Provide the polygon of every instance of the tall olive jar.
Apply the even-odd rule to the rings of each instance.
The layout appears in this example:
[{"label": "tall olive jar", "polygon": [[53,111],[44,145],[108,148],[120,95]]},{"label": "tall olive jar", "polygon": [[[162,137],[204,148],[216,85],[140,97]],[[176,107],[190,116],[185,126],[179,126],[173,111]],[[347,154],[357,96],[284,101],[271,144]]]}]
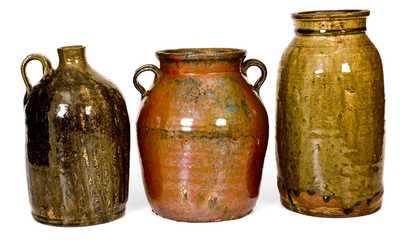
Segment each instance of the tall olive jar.
[{"label": "tall olive jar", "polygon": [[[59,59],[59,65],[57,69],[53,70],[49,61],[45,56],[38,54],[29,55],[23,62],[21,68],[22,74],[27,90],[24,102],[26,117],[26,158],[29,193],[33,217],[39,222],[55,225],[88,225],[108,222],[123,215],[128,193],[130,135],[130,127],[127,111],[123,97],[114,85],[91,68],[86,61],[84,47],[80,46],[69,46],[58,49]],[[33,60],[38,60],[43,64],[44,76],[36,86],[32,87],[26,75],[26,65]]]},{"label": "tall olive jar", "polygon": [[[268,137],[268,124],[267,113],[259,97],[259,90],[266,77],[266,67],[259,60],[251,59],[244,61],[246,51],[238,49],[212,48],[210,49],[177,49],[160,51],[156,53],[160,61],[160,68],[153,65],[144,65],[137,70],[134,77],[134,84],[142,96],[142,105],[137,124],[137,133],[139,149],[143,168],[143,176],[148,199],[154,212],[164,217],[180,221],[198,222],[230,220],[244,216],[252,210],[257,200]],[[138,75],[145,71],[153,71],[156,76],[153,87],[148,90],[144,89],[137,80]],[[253,65],[259,67],[262,74],[255,84],[251,84],[246,81],[246,70]]]},{"label": "tall olive jar", "polygon": [[278,181],[282,204],[290,210],[310,215],[329,217],[347,217],[365,215],[375,212],[380,208],[383,191],[382,179],[383,163],[384,119],[384,85],[381,59],[377,50],[366,34],[366,19],[369,14],[369,10],[340,10],[338,11],[320,11],[302,12],[293,14],[296,36],[283,54],[279,73],[277,105],[277,147]]}]

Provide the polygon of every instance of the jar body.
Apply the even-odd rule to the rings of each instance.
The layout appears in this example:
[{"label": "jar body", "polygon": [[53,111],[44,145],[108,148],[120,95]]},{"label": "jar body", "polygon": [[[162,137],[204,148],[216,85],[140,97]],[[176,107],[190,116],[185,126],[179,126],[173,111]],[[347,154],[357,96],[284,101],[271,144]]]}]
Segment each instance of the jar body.
[{"label": "jar body", "polygon": [[382,179],[383,163],[384,115],[384,87],[382,66],[379,53],[364,32],[350,34],[312,35],[297,35],[283,55],[279,73],[277,105],[277,146],[278,184],[283,205],[294,211],[311,215],[334,217],[344,217],[364,215],[374,212],[380,208],[383,191]]},{"label": "jar body", "polygon": [[[207,66],[213,68],[207,60],[194,64],[185,64],[180,68],[173,70],[161,63],[161,73],[154,86],[144,99],[137,123],[138,141],[142,164],[144,181],[148,199],[155,213],[164,217],[180,221],[198,222],[227,220],[241,217],[251,211],[255,204],[258,194],[268,135],[268,123],[266,111],[256,93],[243,77],[239,70],[227,70],[217,67],[215,72],[207,70]],[[186,66],[189,71],[182,71]]]},{"label": "jar body", "polygon": [[117,88],[89,67],[82,69],[76,67],[60,66],[55,72],[34,87],[27,96],[25,106],[27,134],[27,167],[29,194],[34,218],[43,223],[58,225],[88,225],[107,222],[121,216],[124,211],[128,193],[130,136],[129,131],[129,120],[124,100]]}]

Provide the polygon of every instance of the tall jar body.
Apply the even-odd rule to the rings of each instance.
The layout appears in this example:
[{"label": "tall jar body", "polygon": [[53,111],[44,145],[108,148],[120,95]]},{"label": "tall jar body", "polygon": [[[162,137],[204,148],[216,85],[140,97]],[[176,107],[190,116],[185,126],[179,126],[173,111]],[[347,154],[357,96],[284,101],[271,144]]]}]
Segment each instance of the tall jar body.
[{"label": "tall jar body", "polygon": [[[84,53],[84,48],[79,46],[59,48],[60,64],[56,70],[50,69],[40,83],[28,90],[25,101],[27,149],[26,157],[29,193],[33,216],[37,220],[46,224],[63,225],[89,225],[107,222],[123,215],[128,193],[129,161],[130,136],[128,115],[123,97],[114,85],[96,72],[87,64]],[[39,60],[47,61],[44,56],[40,56]],[[36,59],[30,55],[27,60]]]},{"label": "tall jar body", "polygon": [[264,158],[267,145],[268,131],[267,113],[253,87],[247,83],[241,71],[244,53],[240,52],[239,56],[214,59],[219,54],[217,50],[198,50],[198,52],[217,51],[206,58],[195,55],[190,60],[185,50],[174,50],[178,53],[158,53],[161,63],[161,67],[153,88],[145,94],[137,123],[138,141],[143,170],[144,181],[148,199],[154,212],[164,217],[180,221],[199,222],[235,219],[249,213],[254,206],[258,195]]},{"label": "tall jar body", "polygon": [[294,13],[297,34],[283,55],[279,73],[277,105],[277,146],[278,184],[283,205],[294,211],[311,215],[331,217],[346,217],[364,215],[374,212],[380,208],[383,191],[382,179],[383,167],[384,115],[384,84],[381,60],[377,50],[365,33],[365,19],[368,13],[358,16],[347,15],[343,17],[344,12],[309,12],[304,14],[316,14],[315,20],[311,16],[305,17]]}]

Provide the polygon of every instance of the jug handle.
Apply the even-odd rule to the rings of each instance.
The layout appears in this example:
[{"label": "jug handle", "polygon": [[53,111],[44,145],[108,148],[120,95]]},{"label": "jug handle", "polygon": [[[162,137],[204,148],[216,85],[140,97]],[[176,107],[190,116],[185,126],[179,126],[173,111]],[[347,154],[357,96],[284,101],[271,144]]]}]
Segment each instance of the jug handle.
[{"label": "jug handle", "polygon": [[137,79],[141,73],[145,72],[146,71],[152,71],[155,75],[153,82],[154,81],[158,79],[160,75],[160,69],[156,66],[152,64],[147,64],[138,68],[135,72],[133,79],[133,83],[135,87],[140,93],[142,98],[143,98],[147,95],[148,91],[139,83]]},{"label": "jug handle", "polygon": [[26,69],[28,63],[34,60],[40,61],[42,65],[43,76],[42,79],[44,79],[48,77],[52,72],[52,68],[51,63],[47,57],[43,55],[39,54],[29,54],[23,61],[21,65],[21,71],[22,77],[26,87],[26,92],[28,96],[32,90],[32,86],[27,76]]},{"label": "jug handle", "polygon": [[265,65],[259,60],[255,59],[248,59],[242,63],[242,72],[247,78],[247,71],[250,67],[255,66],[259,68],[261,72],[261,75],[254,84],[253,87],[253,88],[258,94],[262,85],[265,81],[267,76],[267,69]]}]

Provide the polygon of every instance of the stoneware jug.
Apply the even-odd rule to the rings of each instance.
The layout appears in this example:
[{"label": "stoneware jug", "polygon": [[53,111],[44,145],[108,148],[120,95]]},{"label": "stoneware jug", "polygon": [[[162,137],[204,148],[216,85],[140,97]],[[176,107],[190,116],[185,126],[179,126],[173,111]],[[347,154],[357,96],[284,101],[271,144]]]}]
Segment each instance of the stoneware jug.
[{"label": "stoneware jug", "polygon": [[[160,51],[156,54],[160,62],[160,69],[153,65],[144,65],[136,71],[133,82],[142,97],[142,106],[137,123],[137,135],[143,170],[144,181],[148,199],[154,212],[164,217],[180,221],[198,222],[227,220],[242,217],[251,211],[255,204],[258,194],[268,137],[268,121],[266,111],[259,97],[259,90],[266,77],[266,67],[260,61],[252,59],[244,61],[246,51],[237,49],[213,48],[215,49],[181,49]],[[154,86],[149,90],[145,90],[137,81],[138,75],[145,71],[152,71],[155,75]],[[246,70],[252,66],[258,66],[261,71],[261,76],[253,86],[246,81]]]},{"label": "stoneware jug", "polygon": [[381,60],[377,50],[366,34],[366,19],[369,14],[369,10],[339,10],[337,11],[320,11],[302,12],[293,14],[296,36],[284,53],[281,62],[279,74],[277,105],[277,142],[278,184],[283,205],[290,210],[311,215],[329,217],[347,217],[365,215],[375,212],[380,208],[383,191],[382,181],[384,126],[384,84]]},{"label": "stoneware jug", "polygon": [[[26,117],[26,156],[29,194],[33,215],[36,220],[43,223],[55,225],[89,225],[107,222],[120,217],[124,212],[128,191],[130,135],[130,126],[126,106],[122,96],[114,85],[96,72],[88,64],[85,57],[84,46],[70,46],[58,48],[59,60],[59,67],[53,71],[49,60],[45,56],[38,54],[33,54],[26,57],[22,64],[21,69],[27,92],[24,102]],[[44,76],[36,86],[32,87],[26,75],[26,65],[33,60],[38,60],[43,64]]]}]

